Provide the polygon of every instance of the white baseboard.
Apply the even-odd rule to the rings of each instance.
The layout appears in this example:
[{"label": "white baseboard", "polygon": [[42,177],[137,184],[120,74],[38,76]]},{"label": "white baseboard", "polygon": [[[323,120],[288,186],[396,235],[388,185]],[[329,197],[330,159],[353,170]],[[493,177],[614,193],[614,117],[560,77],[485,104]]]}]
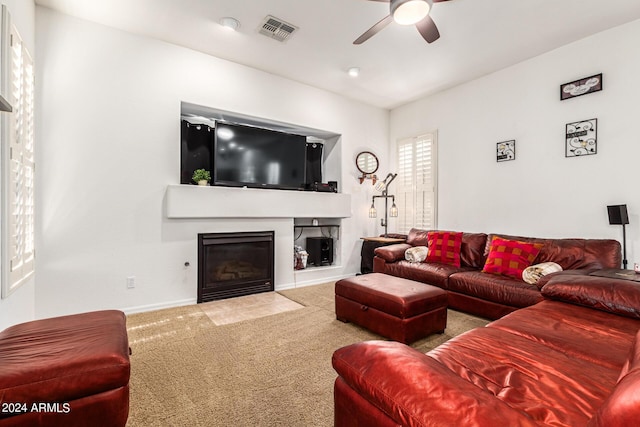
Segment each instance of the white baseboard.
[{"label": "white baseboard", "polygon": [[284,290],[303,287],[315,285],[339,280],[348,277],[352,277],[356,274],[346,274],[342,273],[342,274],[331,276],[325,276],[321,278],[316,278],[308,280],[298,281],[276,287],[276,291]]},{"label": "white baseboard", "polygon": [[171,308],[189,305],[193,305],[197,303],[197,299],[187,299],[183,300],[173,301],[168,302],[138,306],[130,307],[121,310],[127,315],[137,313],[152,311],[169,308]]},{"label": "white baseboard", "polygon": [[[126,315],[145,312],[177,307],[189,305],[193,305],[197,303],[197,299],[186,299],[182,300],[172,301],[162,303],[137,306],[121,309]],[[281,285],[275,287],[275,291],[279,291],[303,287],[315,285],[339,280],[348,277],[354,276],[356,274],[341,274],[333,276],[318,278],[303,281],[299,281]]]},{"label": "white baseboard", "polygon": [[277,292],[278,291],[287,290],[296,288],[296,284],[294,283],[289,283],[287,284],[276,286],[274,290]]}]

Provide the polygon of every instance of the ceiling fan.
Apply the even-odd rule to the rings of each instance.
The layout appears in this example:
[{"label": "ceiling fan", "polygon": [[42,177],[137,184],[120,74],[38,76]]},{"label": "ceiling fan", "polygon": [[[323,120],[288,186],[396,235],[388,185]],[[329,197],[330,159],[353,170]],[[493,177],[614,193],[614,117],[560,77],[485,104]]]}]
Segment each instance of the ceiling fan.
[{"label": "ceiling fan", "polygon": [[352,43],[356,45],[361,44],[376,34],[387,26],[392,21],[402,25],[415,25],[422,37],[429,43],[436,41],[440,36],[438,29],[429,14],[433,3],[443,2],[448,0],[367,0],[369,1],[386,2],[390,3],[390,14],[371,27]]}]

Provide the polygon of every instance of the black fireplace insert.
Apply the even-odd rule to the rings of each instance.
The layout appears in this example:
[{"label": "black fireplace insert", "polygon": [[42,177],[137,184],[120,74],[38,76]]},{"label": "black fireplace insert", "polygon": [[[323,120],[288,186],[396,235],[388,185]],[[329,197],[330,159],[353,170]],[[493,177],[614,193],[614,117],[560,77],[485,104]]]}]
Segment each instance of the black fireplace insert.
[{"label": "black fireplace insert", "polygon": [[198,303],[270,291],[274,291],[274,231],[262,231],[260,232],[206,233],[198,234]]}]

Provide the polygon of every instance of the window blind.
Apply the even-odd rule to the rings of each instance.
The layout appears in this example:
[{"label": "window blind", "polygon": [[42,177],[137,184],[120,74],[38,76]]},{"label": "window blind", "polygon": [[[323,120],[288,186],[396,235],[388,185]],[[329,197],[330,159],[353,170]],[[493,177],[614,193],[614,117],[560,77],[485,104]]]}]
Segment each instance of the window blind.
[{"label": "window blind", "polygon": [[3,177],[5,184],[4,192],[5,202],[3,233],[6,237],[3,252],[3,277],[2,296],[5,297],[30,277],[34,270],[35,249],[34,244],[35,225],[34,210],[34,178],[35,172],[34,149],[34,69],[33,62],[15,26],[11,25],[9,32],[8,64],[5,70],[8,74],[9,90],[9,101],[13,107],[13,112],[3,116],[3,142],[7,159],[4,161],[8,171]]},{"label": "window blind", "polygon": [[434,132],[415,137],[403,139],[398,141],[397,167],[398,177],[397,203],[399,211],[399,215],[397,224],[398,232],[407,233],[411,228],[436,229],[436,134]]}]

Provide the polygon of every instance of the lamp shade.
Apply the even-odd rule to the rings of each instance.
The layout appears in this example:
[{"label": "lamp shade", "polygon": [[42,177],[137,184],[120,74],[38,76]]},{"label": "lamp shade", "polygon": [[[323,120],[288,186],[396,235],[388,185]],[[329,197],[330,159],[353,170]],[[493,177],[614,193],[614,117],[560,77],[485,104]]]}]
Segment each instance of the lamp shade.
[{"label": "lamp shade", "polygon": [[376,218],[377,216],[377,212],[373,202],[369,210],[369,218]]},{"label": "lamp shade", "polygon": [[396,202],[394,202],[391,207],[389,212],[389,216],[392,217],[398,217],[399,214],[398,209],[395,203]]},{"label": "lamp shade", "polygon": [[626,203],[621,205],[613,205],[607,206],[609,220],[609,224],[614,225],[618,225],[629,224],[627,208]]}]

